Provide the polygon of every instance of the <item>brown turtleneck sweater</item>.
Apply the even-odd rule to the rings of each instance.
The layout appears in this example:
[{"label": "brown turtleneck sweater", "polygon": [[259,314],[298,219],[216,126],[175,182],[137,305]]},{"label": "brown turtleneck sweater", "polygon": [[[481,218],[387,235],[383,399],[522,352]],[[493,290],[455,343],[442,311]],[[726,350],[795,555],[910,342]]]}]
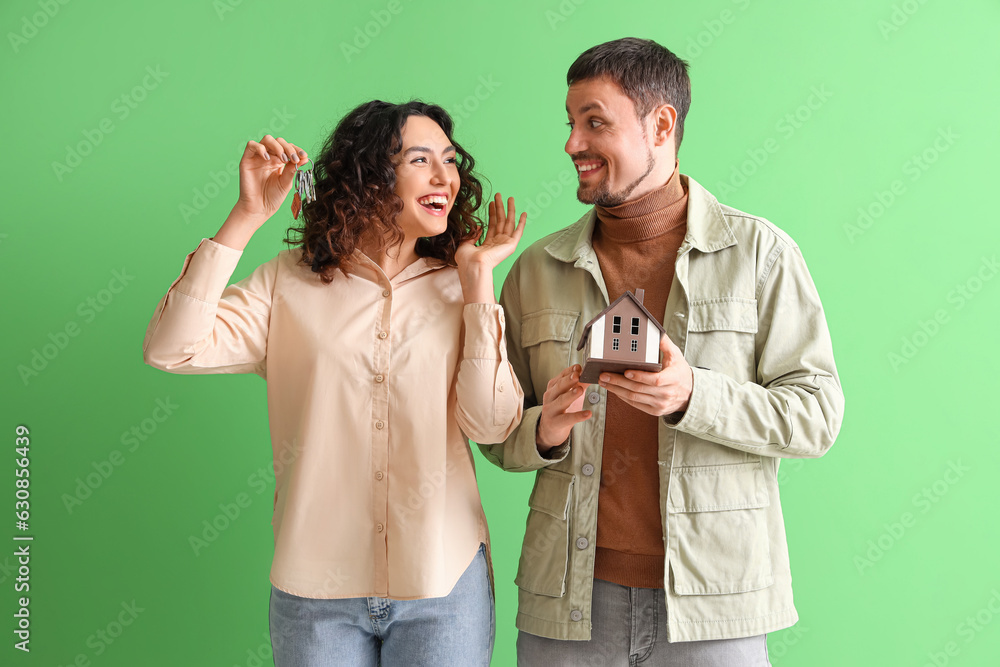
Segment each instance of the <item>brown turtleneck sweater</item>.
[{"label": "brown turtleneck sweater", "polygon": [[[658,418],[636,409],[608,391],[603,445],[601,482],[598,501],[597,540],[594,577],[631,587],[663,588],[664,543],[659,507]],[[627,290],[643,289],[645,293],[643,305],[662,324],[667,299],[674,274],[676,255],[686,233],[687,193],[679,179],[679,166],[665,185],[635,200],[611,208],[595,207],[599,221],[594,230],[593,242],[611,303]]]}]

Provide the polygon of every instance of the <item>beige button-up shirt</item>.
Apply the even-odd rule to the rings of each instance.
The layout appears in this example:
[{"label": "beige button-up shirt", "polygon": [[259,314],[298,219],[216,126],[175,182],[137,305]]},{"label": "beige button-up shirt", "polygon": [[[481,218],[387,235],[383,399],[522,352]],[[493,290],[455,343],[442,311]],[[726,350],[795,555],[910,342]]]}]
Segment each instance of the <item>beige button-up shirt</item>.
[{"label": "beige button-up shirt", "polygon": [[313,598],[380,597],[407,599],[446,596],[489,535],[477,486],[469,438],[482,443],[500,442],[513,432],[521,419],[523,392],[506,358],[503,310],[496,304],[465,304],[457,270],[436,260],[420,258],[390,280],[374,261],[356,251],[349,277],[339,273],[329,286],[299,261],[301,249],[284,250],[239,282],[226,286],[243,252],[203,238],[153,313],[143,345],[145,363],[172,373],[256,373],[266,380],[276,485],[273,519],[275,550],[270,579],[275,586],[294,595]]}]

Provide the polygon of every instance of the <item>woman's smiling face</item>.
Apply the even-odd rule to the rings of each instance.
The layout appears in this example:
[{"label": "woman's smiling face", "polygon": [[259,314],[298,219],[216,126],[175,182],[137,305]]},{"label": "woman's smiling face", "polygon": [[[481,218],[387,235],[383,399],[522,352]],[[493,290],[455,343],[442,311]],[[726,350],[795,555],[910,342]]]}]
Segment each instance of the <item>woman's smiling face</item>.
[{"label": "woman's smiling face", "polygon": [[434,236],[446,232],[448,215],[454,205],[460,186],[460,179],[456,149],[440,126],[433,120],[425,116],[411,115],[407,119],[402,130],[402,144],[400,152],[394,157],[396,177],[395,193],[403,201],[403,208],[396,220],[408,240]]}]

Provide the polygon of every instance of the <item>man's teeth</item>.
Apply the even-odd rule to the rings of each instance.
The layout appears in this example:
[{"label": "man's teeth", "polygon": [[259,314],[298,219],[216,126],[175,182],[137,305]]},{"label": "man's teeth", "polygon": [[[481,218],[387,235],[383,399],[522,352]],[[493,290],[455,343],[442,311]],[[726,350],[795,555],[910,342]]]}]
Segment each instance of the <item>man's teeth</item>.
[{"label": "man's teeth", "polygon": [[582,165],[578,165],[578,172],[584,172],[596,169],[602,166],[602,163],[594,163],[596,164]]},{"label": "man's teeth", "polygon": [[441,196],[429,196],[418,199],[418,203],[422,205],[439,204],[447,204],[449,198]]}]

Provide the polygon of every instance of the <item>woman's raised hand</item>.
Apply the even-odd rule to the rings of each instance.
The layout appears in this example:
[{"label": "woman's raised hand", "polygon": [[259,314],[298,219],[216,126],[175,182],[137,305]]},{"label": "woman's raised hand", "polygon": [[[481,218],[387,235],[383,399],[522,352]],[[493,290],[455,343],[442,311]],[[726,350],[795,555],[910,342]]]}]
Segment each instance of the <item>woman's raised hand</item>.
[{"label": "woman's raised hand", "polygon": [[268,134],[263,137],[260,142],[248,141],[239,165],[239,198],[234,210],[252,219],[259,219],[261,224],[273,215],[282,204],[293,185],[294,175],[298,165],[307,162],[307,155],[305,151],[281,138],[276,138]]},{"label": "woman's raised hand", "polygon": [[456,252],[456,262],[461,266],[476,263],[491,270],[514,252],[523,234],[527,213],[521,213],[520,220],[516,219],[514,197],[508,198],[506,213],[501,194],[496,192],[494,199],[490,201],[488,212],[488,226],[486,236],[480,245],[476,245],[474,240],[463,242]]}]

